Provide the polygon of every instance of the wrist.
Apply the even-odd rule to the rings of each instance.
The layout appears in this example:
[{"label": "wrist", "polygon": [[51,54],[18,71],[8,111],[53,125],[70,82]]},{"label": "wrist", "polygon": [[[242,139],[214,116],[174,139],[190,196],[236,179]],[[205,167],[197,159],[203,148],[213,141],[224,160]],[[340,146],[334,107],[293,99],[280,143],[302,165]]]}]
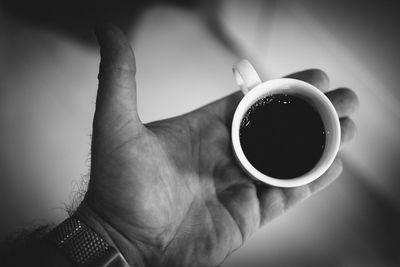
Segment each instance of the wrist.
[{"label": "wrist", "polygon": [[114,247],[118,251],[119,251],[131,267],[146,266],[144,258],[144,254],[142,250],[135,244],[129,240],[121,233],[105,220],[98,214],[84,201],[77,210],[74,215],[76,217],[92,229],[107,242],[110,246]]},{"label": "wrist", "polygon": [[64,267],[73,267],[73,265],[67,257],[56,247],[45,239],[46,236],[50,227],[46,225],[47,226],[41,226],[34,230],[24,230],[21,232],[10,236],[0,244],[0,266],[14,266],[49,267],[53,266]]}]

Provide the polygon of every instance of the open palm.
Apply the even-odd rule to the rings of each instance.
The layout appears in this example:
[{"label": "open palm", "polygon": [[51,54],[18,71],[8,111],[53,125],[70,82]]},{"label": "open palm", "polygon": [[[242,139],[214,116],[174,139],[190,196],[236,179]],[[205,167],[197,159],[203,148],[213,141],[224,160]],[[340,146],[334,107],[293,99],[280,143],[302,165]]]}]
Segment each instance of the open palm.
[{"label": "open palm", "polygon": [[[304,199],[333,181],[341,173],[341,162],[337,159],[323,177],[308,185],[290,189],[278,188],[256,183],[245,175],[236,163],[231,149],[230,126],[234,111],[242,96],[240,91],[187,114],[173,118],[143,125],[138,117],[136,101],[135,64],[133,53],[124,35],[114,27],[109,25],[98,28],[97,35],[101,48],[101,62],[99,78],[99,86],[93,130],[91,175],[88,192],[79,210],[82,217],[89,224],[94,221],[100,222],[107,236],[122,253],[132,266],[146,265],[151,266],[215,266],[221,264],[227,256],[242,245],[244,241],[262,225],[284,212],[287,208]],[[342,137],[344,143],[353,136],[355,129],[353,122],[347,117],[357,105],[357,97],[348,89],[338,89],[327,93],[341,117]],[[309,70],[290,76],[311,83],[323,90],[328,88],[327,76],[319,70]]]}]

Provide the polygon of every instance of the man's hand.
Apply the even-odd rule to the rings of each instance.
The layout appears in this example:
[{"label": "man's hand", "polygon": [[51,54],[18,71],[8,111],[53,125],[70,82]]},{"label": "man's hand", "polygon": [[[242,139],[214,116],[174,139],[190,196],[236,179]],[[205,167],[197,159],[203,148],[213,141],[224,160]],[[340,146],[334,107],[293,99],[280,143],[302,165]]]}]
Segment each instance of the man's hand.
[{"label": "man's hand", "polygon": [[[144,125],[140,120],[137,111],[135,73],[136,69],[134,55],[126,37],[116,28],[109,25],[99,27],[96,32],[101,48],[101,58],[98,93],[93,128],[91,175],[87,194],[77,213],[86,222],[99,231],[122,252],[132,266],[146,265],[155,266],[215,266],[221,264],[228,255],[238,248],[259,228],[297,203],[323,188],[340,175],[342,168],[341,161],[337,158],[327,172],[313,183],[295,188],[277,188],[262,184],[255,184],[240,168],[233,157],[230,140],[230,126],[234,111],[242,96],[242,92],[237,92],[185,115]],[[350,89],[337,89],[326,93],[334,105],[341,119],[342,135],[342,144],[351,139],[355,131],[355,124],[347,117],[358,106],[357,96]],[[323,91],[328,91],[328,77],[320,70],[308,70],[289,76],[311,83]]]}]

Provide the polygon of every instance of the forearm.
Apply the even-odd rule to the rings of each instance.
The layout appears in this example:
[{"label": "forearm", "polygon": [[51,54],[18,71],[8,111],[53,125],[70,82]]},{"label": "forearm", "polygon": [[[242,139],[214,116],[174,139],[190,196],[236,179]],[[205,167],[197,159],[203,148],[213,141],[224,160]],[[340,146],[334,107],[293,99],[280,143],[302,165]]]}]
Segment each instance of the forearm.
[{"label": "forearm", "polygon": [[95,213],[94,213],[90,207],[83,202],[80,206],[75,213],[76,218],[77,217],[99,234],[106,242],[120,252],[129,265],[133,267],[143,267],[148,265],[145,259],[144,252],[135,244],[134,244],[119,232],[111,225],[110,225]]},{"label": "forearm", "polygon": [[[106,225],[86,208],[80,208],[73,216],[62,223],[49,232],[50,227],[44,226],[38,228],[30,232],[26,230],[19,234],[13,238],[9,238],[1,244],[0,266],[39,266],[43,267],[52,266],[68,267],[77,266],[113,266],[124,267],[128,266],[124,258],[126,257],[129,262],[130,266],[145,266],[144,262],[138,250],[130,244],[114,233],[110,227]],[[74,227],[78,221],[80,227]]]},{"label": "forearm", "polygon": [[43,238],[48,231],[49,227],[43,226],[29,232],[24,231],[12,238],[8,238],[7,240],[2,242],[1,247],[0,266],[35,266],[48,267],[52,266],[69,267],[73,266],[71,262],[55,247],[51,244],[45,241]]}]

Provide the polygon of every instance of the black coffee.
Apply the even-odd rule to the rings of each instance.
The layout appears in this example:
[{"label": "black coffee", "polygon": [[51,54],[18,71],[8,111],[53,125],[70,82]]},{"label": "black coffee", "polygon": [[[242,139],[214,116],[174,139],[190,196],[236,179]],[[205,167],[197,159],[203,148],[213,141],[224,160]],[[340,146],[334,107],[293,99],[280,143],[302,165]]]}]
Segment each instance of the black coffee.
[{"label": "black coffee", "polygon": [[325,130],[322,119],[313,106],[312,106],[305,100],[296,96],[284,94],[278,94],[262,98],[252,105],[245,115],[241,123],[240,130],[240,142],[245,155],[249,161],[256,169],[265,174],[274,178],[287,179],[293,178],[301,175],[312,169],[320,159],[325,146]]}]

